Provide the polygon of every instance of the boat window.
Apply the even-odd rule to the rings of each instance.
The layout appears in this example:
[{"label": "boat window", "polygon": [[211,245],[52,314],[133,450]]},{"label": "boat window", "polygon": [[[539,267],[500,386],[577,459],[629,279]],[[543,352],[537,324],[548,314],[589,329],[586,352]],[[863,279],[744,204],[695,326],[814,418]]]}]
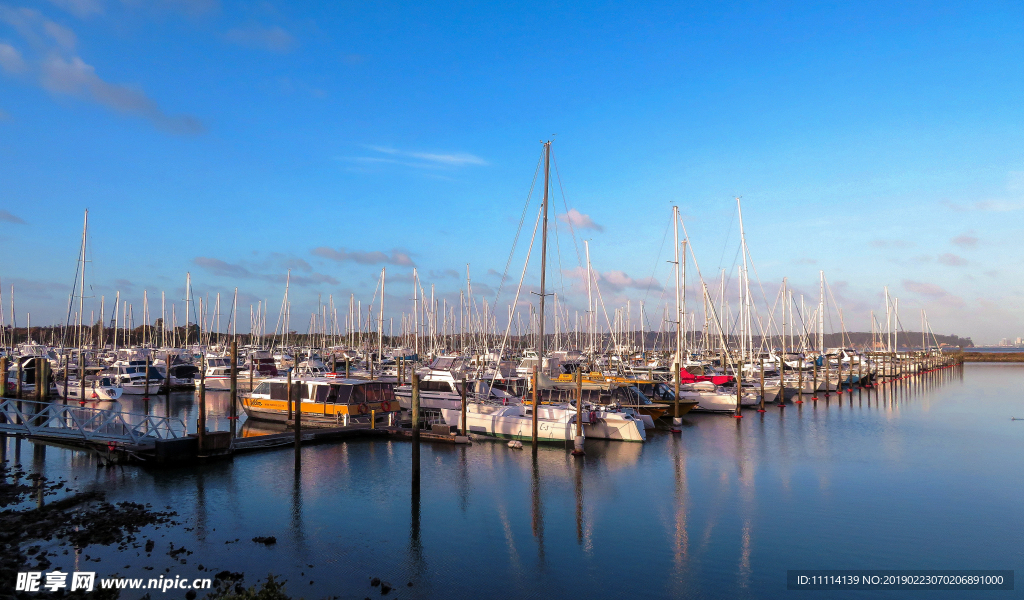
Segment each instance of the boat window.
[{"label": "boat window", "polygon": [[702,366],[698,365],[692,365],[685,368],[688,373],[692,375],[699,376],[704,375],[704,371]]},{"label": "boat window", "polygon": [[340,404],[347,404],[349,401],[352,394],[353,386],[349,385],[332,385],[328,398],[328,402],[334,402]]},{"label": "boat window", "polygon": [[271,384],[267,382],[261,382],[252,392],[254,394],[266,395],[264,394],[270,394]]},{"label": "boat window", "polygon": [[102,378],[100,381],[100,386],[112,386],[112,384],[109,378]]},{"label": "boat window", "polygon": [[351,397],[350,404],[357,404],[362,403],[366,401],[365,389],[366,385],[358,385],[353,387],[353,391]]},{"label": "boat window", "polygon": [[271,399],[278,400],[287,400],[287,383],[275,383],[270,383],[270,395]]},{"label": "boat window", "polygon": [[299,389],[299,394],[300,400],[305,400],[310,398],[310,388],[311,386],[305,383],[301,383],[297,384],[292,385],[298,385]]}]

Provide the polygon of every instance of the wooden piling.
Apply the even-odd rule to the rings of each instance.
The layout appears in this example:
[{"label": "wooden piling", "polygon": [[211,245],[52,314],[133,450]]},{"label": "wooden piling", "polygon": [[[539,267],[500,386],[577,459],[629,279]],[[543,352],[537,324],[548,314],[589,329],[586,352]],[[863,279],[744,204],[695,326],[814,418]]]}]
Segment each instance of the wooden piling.
[{"label": "wooden piling", "polygon": [[[576,384],[576,402],[577,406],[576,425],[576,429],[575,436],[577,440],[581,439],[583,435],[582,426],[582,391],[583,377],[581,369],[577,369],[575,374]],[[575,456],[579,456],[584,455],[583,447],[576,448],[574,442],[574,449],[572,453]],[[676,400],[678,406],[678,396]],[[678,414],[678,407],[676,413]],[[678,373],[677,378],[678,381]]]},{"label": "wooden piling", "polygon": [[825,395],[827,399],[830,394],[830,387],[831,383],[830,376],[830,360],[827,354],[823,354],[823,363],[825,367]]},{"label": "wooden piling", "polygon": [[[19,357],[17,364],[16,395],[16,399],[22,399],[24,388],[23,390],[24,380],[24,369],[25,361]],[[20,409],[20,403],[19,405],[19,411]]]},{"label": "wooden piling", "polygon": [[461,395],[461,412],[462,434],[464,436],[468,436],[467,411],[467,379],[463,376],[460,389]]},{"label": "wooden piling", "polygon": [[[532,432],[531,439],[533,446],[533,451],[536,452],[538,439],[538,386],[539,378],[538,367],[534,365],[532,376],[532,388],[532,405],[533,409],[532,416]],[[542,356],[539,360],[542,362]]]},{"label": "wooden piling", "polygon": [[149,373],[151,359],[147,353],[145,365],[145,383],[143,399],[148,401],[149,397],[150,375]]},{"label": "wooden piling", "polygon": [[232,340],[231,345],[231,353],[230,386],[229,401],[230,405],[229,412],[230,434],[232,439],[236,437],[237,412],[238,378],[238,355],[237,340]]},{"label": "wooden piling", "polygon": [[8,392],[7,388],[8,366],[8,358],[3,356],[0,360],[0,397],[6,397]]},{"label": "wooden piling", "polygon": [[[680,416],[679,411],[680,380],[680,373],[681,365],[678,363],[673,363],[674,400],[674,414],[673,412],[674,420],[673,425],[678,425]],[[581,376],[581,384],[582,382],[582,374]]]},{"label": "wooden piling", "polygon": [[[166,378],[166,385],[165,394],[167,398],[167,402],[169,407],[169,398],[171,390],[171,363],[170,352],[165,352]],[[169,409],[166,416],[170,416]]]},{"label": "wooden piling", "polygon": [[80,402],[84,403],[86,391],[86,357],[85,352],[79,349],[79,375],[80,397]]},{"label": "wooden piling", "polygon": [[199,392],[199,413],[197,431],[199,450],[200,454],[204,451],[205,447],[206,419],[205,384],[205,354],[201,354],[201,362]]},{"label": "wooden piling", "polygon": [[802,354],[801,359],[800,367],[798,373],[798,398],[796,402],[798,404],[802,404],[803,390],[804,372]]},{"label": "wooden piling", "polygon": [[760,401],[759,412],[765,412],[765,379],[764,362],[764,358],[762,355],[759,360],[760,380]]},{"label": "wooden piling", "polygon": [[43,380],[44,376],[44,369],[43,364],[46,360],[42,357],[38,357],[34,359],[35,361],[34,377],[35,391],[35,399],[38,403],[43,401],[44,388],[44,384]]},{"label": "wooden piling", "polygon": [[292,405],[293,393],[292,376],[292,368],[288,368],[287,371],[286,394],[287,396],[287,419],[290,420],[293,418]]},{"label": "wooden piling", "polygon": [[345,379],[350,378],[350,360],[346,355],[345,364]]},{"label": "wooden piling", "polygon": [[[413,440],[415,444],[419,443],[420,433],[420,387],[419,374],[413,371],[411,378],[411,427]],[[418,472],[415,477],[418,485]]]},{"label": "wooden piling", "polygon": [[735,418],[742,418],[741,412],[742,390],[742,365],[738,364],[734,370],[735,375],[736,395],[736,401]]},{"label": "wooden piling", "polygon": [[301,467],[302,416],[301,403],[301,391],[303,386],[300,381],[298,384],[289,386],[293,389],[295,406],[294,415],[294,451],[295,470],[298,471]]}]

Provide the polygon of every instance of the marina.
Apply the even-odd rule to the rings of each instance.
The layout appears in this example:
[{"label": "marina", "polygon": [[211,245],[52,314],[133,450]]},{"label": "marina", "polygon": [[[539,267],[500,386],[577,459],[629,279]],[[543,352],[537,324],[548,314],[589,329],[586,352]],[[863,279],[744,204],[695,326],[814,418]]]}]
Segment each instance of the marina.
[{"label": "marina", "polygon": [[[786,568],[825,568],[855,560],[865,568],[885,568],[914,551],[917,568],[942,568],[954,559],[966,569],[1019,563],[1022,530],[1017,519],[1021,440],[1009,415],[1019,404],[1011,392],[1024,366],[967,364],[936,370],[738,420],[718,414],[688,414],[680,436],[665,428],[653,430],[643,445],[590,439],[585,457],[573,458],[562,448],[541,444],[537,453],[512,449],[498,441],[477,441],[469,445],[424,444],[419,451],[419,493],[411,494],[413,442],[384,436],[337,439],[303,446],[300,470],[295,468],[290,432],[276,433],[254,422],[242,422],[239,443],[277,437],[284,445],[196,466],[164,468],[98,465],[102,456],[7,435],[2,445],[6,459],[52,477],[76,478],[79,490],[103,489],[113,500],[128,499],[176,508],[185,527],[156,533],[159,548],[186,547],[191,553],[186,566],[159,549],[143,562],[133,552],[95,546],[87,550],[98,566],[128,575],[152,568],[193,566],[245,572],[250,584],[270,570],[289,580],[288,588],[311,598],[348,590],[350,596],[369,595],[372,576],[395,584],[403,597],[478,598],[481,573],[506,581],[517,596],[538,597],[581,591],[594,598],[690,596],[784,598]],[[198,411],[196,394],[174,392],[169,400],[173,418],[193,424]],[[209,392],[211,422],[226,427],[229,411],[222,392]],[[622,571],[651,570],[645,581],[601,573],[612,562]],[[960,597],[1014,597],[1014,592],[988,592]],[[250,538],[273,535],[274,546],[255,545]],[[971,457],[998,456],[979,470]],[[829,598],[855,598],[859,592],[837,592]],[[569,583],[565,570],[588,574]]]},{"label": "marina", "polygon": [[1024,560],[1024,287],[1019,282],[1024,186],[1020,5],[1012,2],[836,3],[693,2],[601,3],[314,3],[207,0],[0,0],[0,600],[548,600],[882,600],[1019,598]]}]

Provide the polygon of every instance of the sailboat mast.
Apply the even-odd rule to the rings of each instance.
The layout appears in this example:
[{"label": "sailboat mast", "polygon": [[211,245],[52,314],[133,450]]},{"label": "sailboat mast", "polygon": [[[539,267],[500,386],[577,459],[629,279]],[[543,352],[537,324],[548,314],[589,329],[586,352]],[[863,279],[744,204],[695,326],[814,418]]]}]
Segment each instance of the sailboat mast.
[{"label": "sailboat mast", "polygon": [[79,314],[80,315],[78,329],[78,346],[80,350],[83,344],[82,331],[82,323],[84,320],[84,295],[86,252],[87,235],[88,213],[86,209],[84,217],[81,252],[82,267],[81,265],[80,301]]},{"label": "sailboat mast", "polygon": [[680,244],[678,228],[679,220],[679,213],[678,206],[673,206],[674,253],[675,296],[675,322],[676,326],[675,347],[675,356],[673,369],[673,373],[677,370],[681,368],[681,358],[682,312],[681,290],[680,271]]},{"label": "sailboat mast", "polygon": [[594,347],[594,331],[595,327],[594,310],[592,292],[592,278],[589,249],[589,240],[585,240],[585,247],[587,266],[587,287],[588,299],[587,322],[587,329],[589,352],[596,354]]},{"label": "sailboat mast", "polygon": [[545,317],[544,313],[546,288],[546,253],[548,218],[548,205],[550,162],[550,141],[544,143],[545,162],[544,171],[544,186],[542,212],[542,233],[541,258],[539,308],[538,339],[538,348],[539,366],[543,368],[543,360],[545,351],[544,334]]}]

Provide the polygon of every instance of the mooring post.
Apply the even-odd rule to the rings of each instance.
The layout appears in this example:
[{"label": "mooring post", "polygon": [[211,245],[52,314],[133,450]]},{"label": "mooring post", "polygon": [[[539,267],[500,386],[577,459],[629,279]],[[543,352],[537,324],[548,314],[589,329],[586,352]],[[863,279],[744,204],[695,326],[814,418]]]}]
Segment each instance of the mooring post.
[{"label": "mooring post", "polygon": [[818,381],[818,363],[817,359],[814,360],[813,375],[813,380],[812,401],[817,401]]},{"label": "mooring post", "polygon": [[[17,363],[16,395],[17,399],[21,400],[23,395],[24,373],[25,360],[18,358]],[[20,401],[19,403],[19,411],[20,409]]]},{"label": "mooring post", "polygon": [[45,359],[41,357],[37,357],[35,360],[35,382],[35,399],[38,403],[43,401],[44,387],[44,381],[45,373],[43,372]]},{"label": "mooring post", "polygon": [[[63,404],[66,405],[68,396],[70,391],[69,388],[69,380],[70,360],[72,352],[69,350],[65,356],[64,367],[64,382]],[[58,398],[62,395],[58,393]]]},{"label": "mooring post", "polygon": [[199,450],[200,454],[204,451],[205,447],[206,419],[205,384],[205,354],[201,354],[200,359],[201,368],[200,371],[199,397],[199,414],[197,431]]},{"label": "mooring post", "polygon": [[[576,384],[576,401],[577,405],[576,428],[574,443],[574,448],[571,455],[577,456],[581,456],[585,455],[584,448],[584,437],[582,429],[582,372],[578,368],[575,374]],[[676,413],[678,414],[678,398]]]},{"label": "mooring post", "polygon": [[336,376],[337,372],[337,356],[336,354],[332,354],[332,365],[331,372],[335,374]]},{"label": "mooring post", "polygon": [[[168,410],[169,408],[169,397],[171,390],[172,385],[171,382],[171,365],[172,365],[170,352],[165,352],[166,378],[166,384],[165,395],[167,396]],[[169,409],[166,416],[170,417]]]},{"label": "mooring post", "polygon": [[759,412],[765,412],[765,381],[764,362],[764,358],[765,357],[761,356],[759,361],[760,381],[760,399]]},{"label": "mooring post", "polygon": [[[420,429],[419,425],[420,415],[420,384],[418,372],[413,371],[411,378],[411,429],[413,440],[417,445],[419,441],[419,433]],[[414,478],[418,486],[418,473],[415,473]],[[418,458],[418,449],[415,454]]]},{"label": "mooring post", "polygon": [[461,412],[462,434],[464,436],[468,436],[467,409],[467,381],[464,375],[461,381],[461,385],[460,389],[461,393]]},{"label": "mooring post", "polygon": [[7,388],[8,366],[8,358],[6,357],[0,357],[0,397],[6,397],[8,392]]},{"label": "mooring post", "polygon": [[236,436],[237,410],[237,398],[238,388],[237,384],[238,374],[238,355],[237,340],[232,340],[231,347],[230,392],[230,396],[229,400],[230,404],[229,412],[230,436],[233,440]]},{"label": "mooring post", "polygon": [[301,415],[302,411],[301,406],[301,391],[303,387],[302,382],[296,382],[296,384],[291,386],[293,390],[295,403],[294,418],[294,426],[295,434],[294,438],[295,462],[295,468],[297,472],[301,467],[301,427],[302,419]]},{"label": "mooring post", "polygon": [[825,395],[827,399],[830,394],[831,379],[830,370],[830,360],[827,354],[823,354],[822,356],[825,369],[824,375],[825,391]]},{"label": "mooring post", "polygon": [[346,379],[350,378],[350,359],[347,355],[345,361],[345,377]]},{"label": "mooring post", "polygon": [[742,389],[742,378],[741,369],[742,365],[738,364],[734,371],[735,375],[736,395],[736,401],[735,418],[742,418],[741,411]]},{"label": "mooring post", "polygon": [[803,358],[801,354],[800,362],[800,366],[798,372],[798,398],[796,402],[798,404],[802,404],[804,373],[804,369]]},{"label": "mooring post", "polygon": [[681,417],[679,411],[680,378],[681,376],[680,370],[682,366],[677,362],[673,362],[673,373],[674,395],[674,402],[673,425],[677,427],[681,425]]},{"label": "mooring post", "polygon": [[412,436],[411,465],[411,488],[413,503],[414,524],[418,531],[419,509],[420,479],[420,443],[419,418],[420,408],[419,385],[419,376],[414,370],[411,375],[411,416],[412,420],[411,429]]},{"label": "mooring post", "polygon": [[149,394],[150,376],[149,372],[150,366],[150,358],[147,353],[145,364],[145,384],[144,391],[143,400],[149,400]]},{"label": "mooring post", "polygon": [[293,418],[292,405],[292,397],[293,399],[292,390],[293,387],[292,382],[292,369],[290,366],[287,370],[286,395],[287,395],[287,419],[290,420]]},{"label": "mooring post", "polygon": [[[538,367],[534,365],[532,376],[533,389],[532,404],[533,409],[532,416],[532,433],[531,437],[533,452],[537,452],[538,428],[538,384],[539,380]],[[542,357],[538,360],[543,361]]]}]

